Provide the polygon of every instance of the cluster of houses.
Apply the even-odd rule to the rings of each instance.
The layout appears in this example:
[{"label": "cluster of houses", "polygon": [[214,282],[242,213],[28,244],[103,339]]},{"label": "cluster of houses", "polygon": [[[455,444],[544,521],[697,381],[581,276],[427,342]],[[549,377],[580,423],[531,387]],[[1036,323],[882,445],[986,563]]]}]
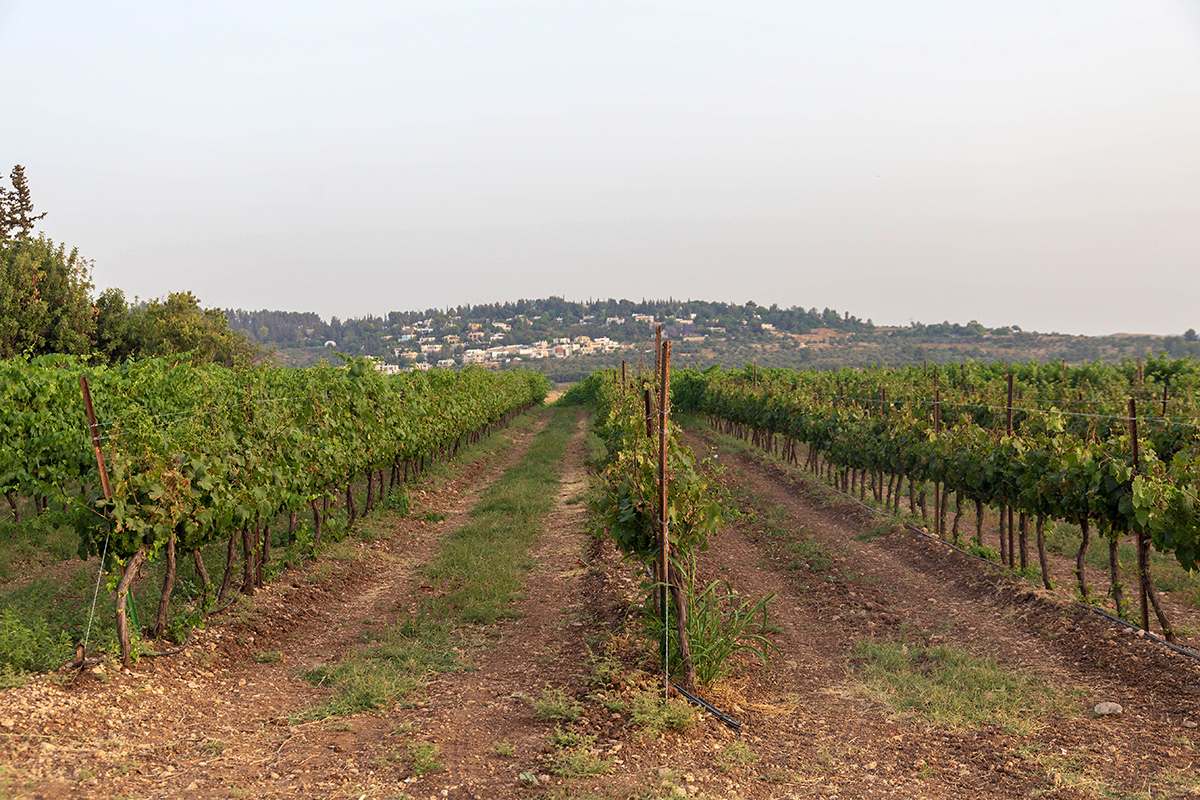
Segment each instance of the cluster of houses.
[{"label": "cluster of houses", "polygon": [[[448,368],[473,364],[494,368],[510,363],[549,358],[568,358],[573,356],[612,353],[628,347],[607,337],[563,337],[526,344],[503,344],[503,331],[487,334],[481,330],[470,330],[465,335],[449,334],[439,337],[428,335],[401,335],[401,345],[393,349],[394,356],[410,363],[404,367],[384,363],[376,358],[375,368],[387,374],[410,370],[427,370],[433,367]],[[456,352],[456,356],[433,359],[429,357],[445,352],[447,346]],[[506,330],[510,327],[503,323],[491,323]]]},{"label": "cluster of houses", "polygon": [[[512,330],[511,322],[523,322],[524,317],[509,321],[471,322],[463,328],[455,325],[455,332],[439,335],[433,319],[424,320],[403,327],[399,333],[382,337],[392,342],[392,355],[405,366],[384,363],[383,359],[374,359],[376,368],[388,374],[412,370],[427,370],[434,367],[449,368],[474,364],[492,368],[523,361],[597,354],[609,354],[636,346],[617,341],[606,336],[579,336],[548,339],[526,344],[514,344],[506,342]],[[690,319],[675,321],[680,327],[663,328],[668,336],[686,341],[703,341],[706,337],[690,331],[695,315]],[[631,321],[651,327],[657,322],[652,315],[632,314]],[[626,317],[608,317],[600,323],[604,327],[626,324]],[[583,322],[592,321],[594,317],[584,317]]]}]

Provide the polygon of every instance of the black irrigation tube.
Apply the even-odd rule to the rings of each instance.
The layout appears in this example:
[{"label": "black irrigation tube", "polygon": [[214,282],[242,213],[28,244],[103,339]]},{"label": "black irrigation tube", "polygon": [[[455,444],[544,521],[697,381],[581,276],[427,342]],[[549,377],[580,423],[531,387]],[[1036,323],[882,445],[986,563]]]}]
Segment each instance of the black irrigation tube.
[{"label": "black irrigation tube", "polygon": [[[1154,641],[1180,654],[1200,662],[1200,653],[1170,642],[1149,631],[1145,630],[1101,609],[1076,600],[1075,605],[1133,630],[1142,632],[1144,638]],[[908,530],[926,537],[971,558],[994,567],[999,565],[917,527],[905,522],[904,527]],[[878,516],[887,516],[881,510],[868,505],[857,498],[821,480],[817,479],[821,486],[850,500]],[[785,462],[780,462],[784,467],[793,471],[806,480],[813,481],[809,473]]]},{"label": "black irrigation tube", "polygon": [[673,681],[669,682],[676,690],[688,700],[694,704],[700,706],[706,710],[719,720],[734,730],[739,730],[741,727],[741,723],[737,721],[714,706],[706,701],[690,693]]},{"label": "black irrigation tube", "polygon": [[144,654],[149,657],[159,657],[177,654],[183,652],[191,643],[195,628],[195,626],[189,630],[188,635],[184,643],[177,648],[159,652],[151,651]]}]

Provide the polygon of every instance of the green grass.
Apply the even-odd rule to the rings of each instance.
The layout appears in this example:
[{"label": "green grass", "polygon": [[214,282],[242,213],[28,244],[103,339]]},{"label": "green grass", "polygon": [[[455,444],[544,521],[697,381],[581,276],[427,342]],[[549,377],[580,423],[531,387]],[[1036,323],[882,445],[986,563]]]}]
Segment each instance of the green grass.
[{"label": "green grass", "polygon": [[414,741],[409,744],[408,755],[412,775],[418,776],[441,771],[445,768],[438,760],[438,748],[435,743]]},{"label": "green grass", "polygon": [[932,724],[956,728],[976,728],[991,724],[1015,734],[1027,734],[1038,728],[1042,721],[1062,712],[1063,698],[1037,676],[1001,666],[991,659],[978,656],[956,646],[945,644],[930,647],[894,641],[860,640],[854,646],[855,669],[866,690],[898,711],[916,713]]},{"label": "green grass", "polygon": [[903,528],[903,519],[896,516],[878,524],[871,528],[865,528],[856,534],[854,538],[861,542],[870,542],[890,535],[894,530]]},{"label": "green grass", "polygon": [[316,719],[385,709],[395,703],[405,702],[420,690],[428,673],[456,670],[465,666],[456,647],[461,644],[464,626],[489,624],[514,615],[511,605],[522,593],[525,575],[532,563],[527,550],[542,528],[542,519],[551,508],[558,483],[558,468],[575,423],[572,412],[556,411],[547,426],[534,439],[524,457],[486,490],[465,525],[445,536],[433,561],[424,570],[441,593],[423,599],[414,614],[403,616],[381,633],[377,643],[355,649],[346,659],[334,665],[312,670],[303,677],[333,690],[326,701],[301,713],[300,718]]},{"label": "green grass", "polygon": [[717,754],[716,758],[723,771],[727,772],[736,767],[749,765],[758,760],[758,754],[748,745],[743,741],[737,739]]},{"label": "green grass", "polygon": [[696,722],[697,714],[694,708],[684,701],[671,698],[665,698],[657,691],[639,691],[629,703],[630,723],[636,727],[655,732],[674,731],[681,732],[687,730]]},{"label": "green grass", "polygon": [[547,688],[543,692],[542,698],[533,702],[533,708],[537,719],[544,721],[555,721],[574,722],[582,713],[582,706],[562,689]]},{"label": "green grass", "polygon": [[805,537],[788,543],[785,547],[785,551],[789,554],[787,568],[793,570],[808,570],[814,572],[824,572],[832,568],[836,562],[837,557],[831,548],[813,538]]},{"label": "green grass", "polygon": [[544,759],[544,765],[548,772],[559,777],[570,778],[587,777],[605,774],[611,770],[612,763],[593,754],[596,744],[596,736],[557,727],[546,739],[551,753]]},{"label": "green grass", "polygon": [[334,689],[332,693],[323,703],[300,712],[297,718],[312,720],[386,709],[394,704],[408,702],[422,686],[424,677],[431,672],[446,672],[461,668],[463,663],[454,648],[459,639],[452,635],[450,623],[426,615],[404,618],[399,624],[386,628],[377,644],[356,649],[344,660],[334,665],[318,667],[307,672],[302,676],[305,680]]},{"label": "green grass", "polygon": [[568,440],[577,423],[572,411],[556,410],[548,425],[533,441],[525,457],[490,486],[473,510],[469,521],[445,538],[437,556],[425,569],[427,577],[446,594],[438,601],[448,613],[465,623],[489,624],[515,615],[510,605],[523,592],[525,575],[534,565],[527,551],[542,529],[541,519],[551,510],[558,483],[558,470]]},{"label": "green grass", "polygon": [[67,522],[61,519],[61,509],[54,507],[41,516],[36,516],[32,501],[18,500],[18,505],[21,510],[22,520],[19,524],[14,522],[7,501],[0,497],[0,582],[10,581],[40,567],[75,558],[79,540],[74,528]]}]

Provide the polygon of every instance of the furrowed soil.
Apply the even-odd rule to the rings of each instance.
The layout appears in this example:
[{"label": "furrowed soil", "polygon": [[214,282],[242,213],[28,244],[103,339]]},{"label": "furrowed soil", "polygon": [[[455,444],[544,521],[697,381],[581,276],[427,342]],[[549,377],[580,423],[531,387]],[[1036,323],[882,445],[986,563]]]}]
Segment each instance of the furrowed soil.
[{"label": "furrowed soil", "polygon": [[[330,691],[300,678],[313,667],[332,664],[411,612],[428,588],[419,573],[445,535],[464,522],[480,493],[521,457],[546,418],[499,434],[512,440],[499,454],[459,465],[449,478],[416,492],[408,516],[388,515],[386,532],[374,540],[346,539],[338,553],[291,570],[201,631],[181,655],[138,661],[131,672],[59,673],[0,693],[0,797],[662,798],[898,797],[903,798],[1165,798],[1199,796],[1200,666],[1053,595],[914,533],[879,530],[879,520],[781,464],[744,449],[720,450],[717,483],[735,509],[698,564],[698,583],[724,578],[745,599],[772,595],[769,635],[776,648],[766,665],[746,658],[701,695],[742,724],[738,731],[699,711],[682,732],[647,723],[636,711],[661,687],[655,655],[636,622],[640,576],[587,530],[587,431],[581,415],[564,459],[554,506],[530,555],[534,564],[511,620],[464,629],[460,653],[465,669],[428,675],[422,691],[379,712],[300,722]],[[932,712],[869,687],[870,645],[888,645],[921,655],[912,670],[936,679],[942,646],[994,659],[1002,673],[1030,680],[1011,691],[1037,696],[1040,704],[1018,713],[999,707],[970,722],[936,723]],[[699,454],[708,454],[716,437],[700,431],[687,437]],[[1100,702],[1120,703],[1123,712],[1099,717],[1092,709]]]}]

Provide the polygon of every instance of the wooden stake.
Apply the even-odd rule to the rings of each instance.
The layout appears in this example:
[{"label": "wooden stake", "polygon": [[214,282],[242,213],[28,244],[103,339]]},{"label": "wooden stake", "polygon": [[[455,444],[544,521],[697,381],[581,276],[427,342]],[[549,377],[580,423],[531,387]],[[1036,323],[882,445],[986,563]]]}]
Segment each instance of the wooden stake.
[{"label": "wooden stake", "polygon": [[[1149,631],[1149,616],[1147,582],[1148,560],[1148,545],[1144,531],[1135,524],[1135,529],[1137,546],[1140,604],[1142,629]],[[1136,404],[1135,398],[1130,397],[1128,407],[1133,474],[1136,478],[1139,471],[1139,452]],[[1139,358],[1138,366],[1140,372],[1141,364]]]},{"label": "wooden stake", "polygon": [[1012,436],[1013,430],[1013,377],[1011,369],[1007,376],[1007,416],[1006,429],[1008,434]]},{"label": "wooden stake", "polygon": [[657,374],[661,373],[662,334],[662,328],[661,324],[655,324],[655,373]]},{"label": "wooden stake", "polygon": [[101,444],[101,439],[95,415],[89,386],[86,375],[81,375],[80,380],[85,408],[104,496],[107,500],[113,497]]},{"label": "wooden stake", "polygon": [[[941,495],[942,489],[940,481],[935,481],[934,489],[935,525],[935,534],[941,539],[943,532],[943,521]],[[935,434],[940,434],[940,392],[937,381],[937,371],[935,366],[934,371],[934,416]]]},{"label": "wooden stake", "polygon": [[648,385],[644,390],[644,406],[646,430],[647,438],[652,438],[654,434],[653,417],[652,390]]}]

